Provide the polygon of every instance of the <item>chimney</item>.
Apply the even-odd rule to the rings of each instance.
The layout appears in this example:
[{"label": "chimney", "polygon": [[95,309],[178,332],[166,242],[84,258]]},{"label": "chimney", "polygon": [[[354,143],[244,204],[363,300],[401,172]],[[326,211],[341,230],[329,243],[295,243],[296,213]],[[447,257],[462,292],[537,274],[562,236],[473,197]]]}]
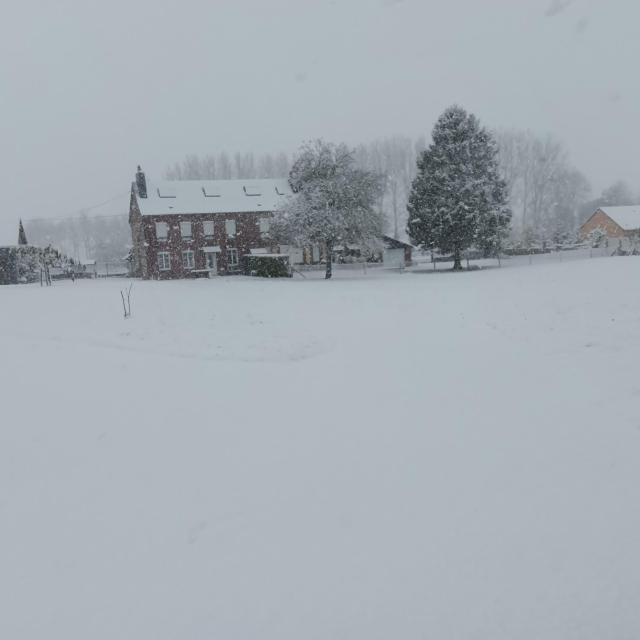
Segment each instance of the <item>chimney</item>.
[{"label": "chimney", "polygon": [[136,175],[136,183],[137,193],[140,198],[147,198],[147,191],[146,178],[144,173],[141,169],[140,165],[138,165]]},{"label": "chimney", "polygon": [[22,221],[21,219],[19,225],[18,244],[21,245],[26,245],[28,244],[25,231],[23,225]]}]

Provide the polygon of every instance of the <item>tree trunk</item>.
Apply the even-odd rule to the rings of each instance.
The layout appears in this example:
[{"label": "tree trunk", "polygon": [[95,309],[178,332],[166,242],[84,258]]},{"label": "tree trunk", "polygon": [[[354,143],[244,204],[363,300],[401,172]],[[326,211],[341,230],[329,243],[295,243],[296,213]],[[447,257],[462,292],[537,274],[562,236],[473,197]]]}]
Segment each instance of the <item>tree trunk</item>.
[{"label": "tree trunk", "polygon": [[459,249],[454,250],[454,263],[453,270],[456,271],[460,271],[462,270],[461,257]]},{"label": "tree trunk", "polygon": [[326,254],[326,266],[325,279],[330,279],[332,276],[332,243],[327,242],[325,246]]}]

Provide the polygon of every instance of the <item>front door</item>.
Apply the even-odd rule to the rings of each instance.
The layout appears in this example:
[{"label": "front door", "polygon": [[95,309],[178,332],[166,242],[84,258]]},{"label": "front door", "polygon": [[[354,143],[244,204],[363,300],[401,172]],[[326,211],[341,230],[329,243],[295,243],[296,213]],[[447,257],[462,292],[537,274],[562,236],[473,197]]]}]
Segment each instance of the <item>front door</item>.
[{"label": "front door", "polygon": [[210,252],[205,253],[206,259],[206,267],[210,272],[209,276],[217,274],[217,264],[216,253]]}]

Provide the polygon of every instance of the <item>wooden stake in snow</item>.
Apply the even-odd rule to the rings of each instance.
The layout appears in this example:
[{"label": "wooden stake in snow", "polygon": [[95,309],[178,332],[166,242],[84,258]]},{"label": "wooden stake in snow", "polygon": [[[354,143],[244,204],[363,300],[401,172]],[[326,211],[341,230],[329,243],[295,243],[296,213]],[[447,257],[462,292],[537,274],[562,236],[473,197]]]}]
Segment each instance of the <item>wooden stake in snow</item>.
[{"label": "wooden stake in snow", "polygon": [[[130,318],[131,314],[130,295],[133,284],[132,282],[127,290],[120,290],[121,295],[124,313],[124,319]],[[124,297],[126,293],[126,298]]]}]

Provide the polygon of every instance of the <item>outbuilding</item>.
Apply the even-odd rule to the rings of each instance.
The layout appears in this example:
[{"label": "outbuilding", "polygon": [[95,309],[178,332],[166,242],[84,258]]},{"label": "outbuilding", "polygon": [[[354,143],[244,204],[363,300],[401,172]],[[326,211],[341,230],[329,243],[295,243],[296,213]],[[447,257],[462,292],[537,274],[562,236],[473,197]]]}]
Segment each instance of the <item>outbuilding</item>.
[{"label": "outbuilding", "polygon": [[579,229],[579,233],[582,240],[588,240],[596,231],[606,238],[616,240],[622,248],[627,249],[636,244],[640,235],[640,205],[632,205],[630,206],[606,206],[598,208]]},{"label": "outbuilding", "polygon": [[386,235],[382,236],[383,248],[382,254],[383,260],[383,265],[388,268],[403,268],[412,264],[412,256],[413,246],[407,243]]}]

